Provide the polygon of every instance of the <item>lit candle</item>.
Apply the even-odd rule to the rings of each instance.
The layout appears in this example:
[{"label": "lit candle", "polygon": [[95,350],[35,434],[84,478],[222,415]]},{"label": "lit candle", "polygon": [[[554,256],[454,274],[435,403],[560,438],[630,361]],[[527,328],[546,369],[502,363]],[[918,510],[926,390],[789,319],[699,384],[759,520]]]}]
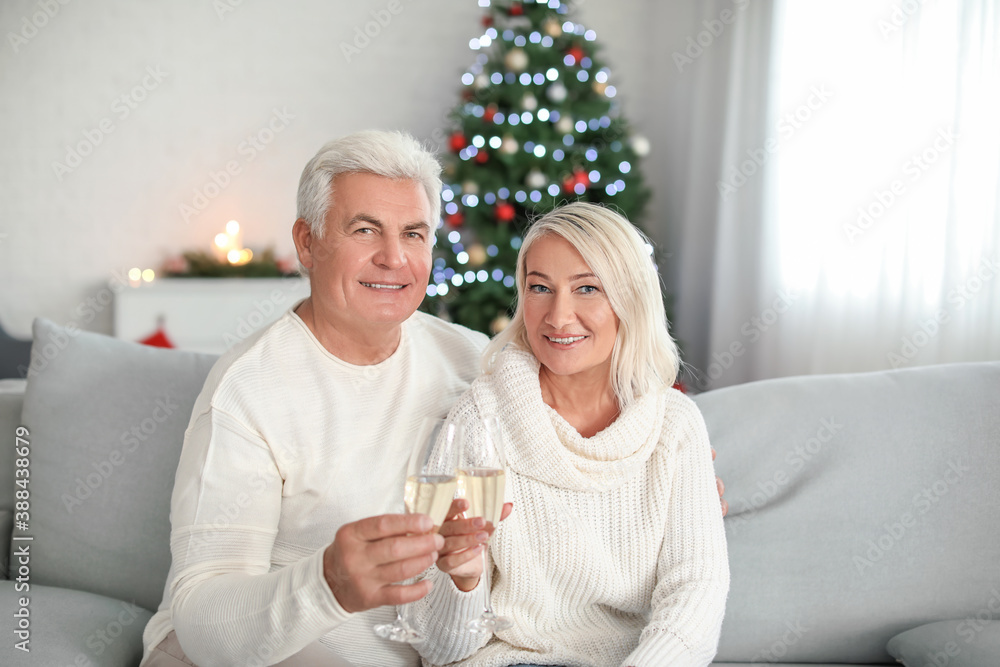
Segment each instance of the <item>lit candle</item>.
[{"label": "lit candle", "polygon": [[242,232],[238,221],[234,220],[230,220],[226,224],[224,233],[220,233],[215,236],[213,250],[217,260],[221,262],[227,261],[231,264],[244,263],[239,261],[240,257]]}]

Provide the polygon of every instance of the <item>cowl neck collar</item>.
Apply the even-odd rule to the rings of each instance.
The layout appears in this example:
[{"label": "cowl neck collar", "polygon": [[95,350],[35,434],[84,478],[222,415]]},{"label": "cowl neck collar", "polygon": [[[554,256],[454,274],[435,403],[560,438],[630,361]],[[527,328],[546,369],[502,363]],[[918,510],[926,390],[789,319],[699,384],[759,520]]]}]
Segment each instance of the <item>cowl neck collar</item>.
[{"label": "cowl neck collar", "polygon": [[499,414],[506,441],[507,469],[551,486],[577,491],[604,491],[620,487],[643,468],[658,443],[663,425],[664,392],[653,392],[636,400],[624,410],[612,424],[590,438],[584,438],[553,409],[543,402],[538,378],[539,362],[529,353],[509,345],[501,353],[492,374],[483,377],[473,385],[473,396],[480,414]]}]

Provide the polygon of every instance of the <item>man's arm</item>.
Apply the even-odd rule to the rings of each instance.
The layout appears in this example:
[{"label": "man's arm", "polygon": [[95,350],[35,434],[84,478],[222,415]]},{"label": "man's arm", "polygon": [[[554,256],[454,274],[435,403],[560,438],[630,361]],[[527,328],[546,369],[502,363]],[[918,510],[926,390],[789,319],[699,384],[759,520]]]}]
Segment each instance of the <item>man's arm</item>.
[{"label": "man's arm", "polygon": [[171,515],[172,525],[171,542],[174,577],[169,586],[173,627],[188,658],[202,666],[277,662],[296,653],[351,617],[351,613],[424,595],[429,583],[393,588],[387,584],[419,572],[432,563],[443,539],[427,533],[426,518],[414,515],[377,517],[342,526],[335,536],[318,536],[316,551],[304,551],[301,558],[271,573],[272,552],[280,518],[283,480],[269,447],[257,434],[229,414],[211,408],[194,423],[187,435],[176,478]]}]

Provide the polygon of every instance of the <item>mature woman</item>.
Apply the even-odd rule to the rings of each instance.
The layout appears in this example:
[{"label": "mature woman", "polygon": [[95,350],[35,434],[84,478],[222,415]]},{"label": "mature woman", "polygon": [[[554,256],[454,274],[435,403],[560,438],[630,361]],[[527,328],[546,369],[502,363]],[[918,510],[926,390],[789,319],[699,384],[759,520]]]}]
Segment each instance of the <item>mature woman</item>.
[{"label": "mature woman", "polygon": [[471,423],[487,413],[499,415],[507,442],[507,501],[514,501],[514,513],[497,527],[490,549],[494,568],[492,598],[495,613],[511,618],[514,626],[487,640],[464,629],[467,621],[481,613],[481,590],[469,590],[469,574],[462,567],[434,569],[434,591],[416,606],[419,621],[431,638],[419,649],[429,663],[493,667],[527,664],[607,667],[611,665],[651,666],[710,665],[717,647],[729,582],[726,545],[707,432],[695,403],[672,387],[678,368],[677,348],[669,336],[658,279],[643,237],[625,218],[596,204],[573,203],[539,218],[524,238],[516,270],[518,301],[512,324],[486,348],[483,374],[453,408],[451,418]]}]

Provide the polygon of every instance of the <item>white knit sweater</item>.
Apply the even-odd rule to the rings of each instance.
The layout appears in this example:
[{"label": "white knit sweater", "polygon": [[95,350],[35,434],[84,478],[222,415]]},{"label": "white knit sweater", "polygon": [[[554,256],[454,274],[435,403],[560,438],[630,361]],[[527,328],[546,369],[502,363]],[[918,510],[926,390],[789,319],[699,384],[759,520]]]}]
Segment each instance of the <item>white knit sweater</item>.
[{"label": "white knit sweater", "polygon": [[399,348],[379,365],[353,366],[330,354],[291,310],[278,321],[224,355],[213,368],[194,407],[178,467],[171,508],[171,547],[173,559],[162,604],[143,634],[146,654],[174,628],[187,656],[199,666],[273,664],[318,640],[355,666],[414,667],[420,660],[412,648],[375,637],[371,626],[394,619],[394,609],[387,607],[353,615],[342,610],[322,575],[322,553],[341,525],[372,515],[401,511],[405,468],[419,421],[426,416],[443,416],[476,375],[486,337],[419,312],[403,323]]},{"label": "white knit sweater", "polygon": [[471,667],[500,667],[524,663],[595,667],[626,665],[649,667],[710,665],[717,648],[729,582],[726,542],[707,433],[700,412],[691,400],[673,388],[643,397],[626,409],[610,427],[586,439],[542,401],[537,362],[532,355],[507,346],[493,374],[480,377],[450,413],[453,419],[468,419],[492,412],[500,415],[507,443],[507,501],[514,502],[513,514],[498,527],[489,550],[494,563],[492,600],[495,613],[512,618],[513,628],[501,632],[470,657],[485,641],[463,629],[467,621],[481,611],[480,592],[460,593],[448,577],[432,567],[435,588],[417,607],[417,621],[431,639],[418,649],[429,665],[458,661]]}]

